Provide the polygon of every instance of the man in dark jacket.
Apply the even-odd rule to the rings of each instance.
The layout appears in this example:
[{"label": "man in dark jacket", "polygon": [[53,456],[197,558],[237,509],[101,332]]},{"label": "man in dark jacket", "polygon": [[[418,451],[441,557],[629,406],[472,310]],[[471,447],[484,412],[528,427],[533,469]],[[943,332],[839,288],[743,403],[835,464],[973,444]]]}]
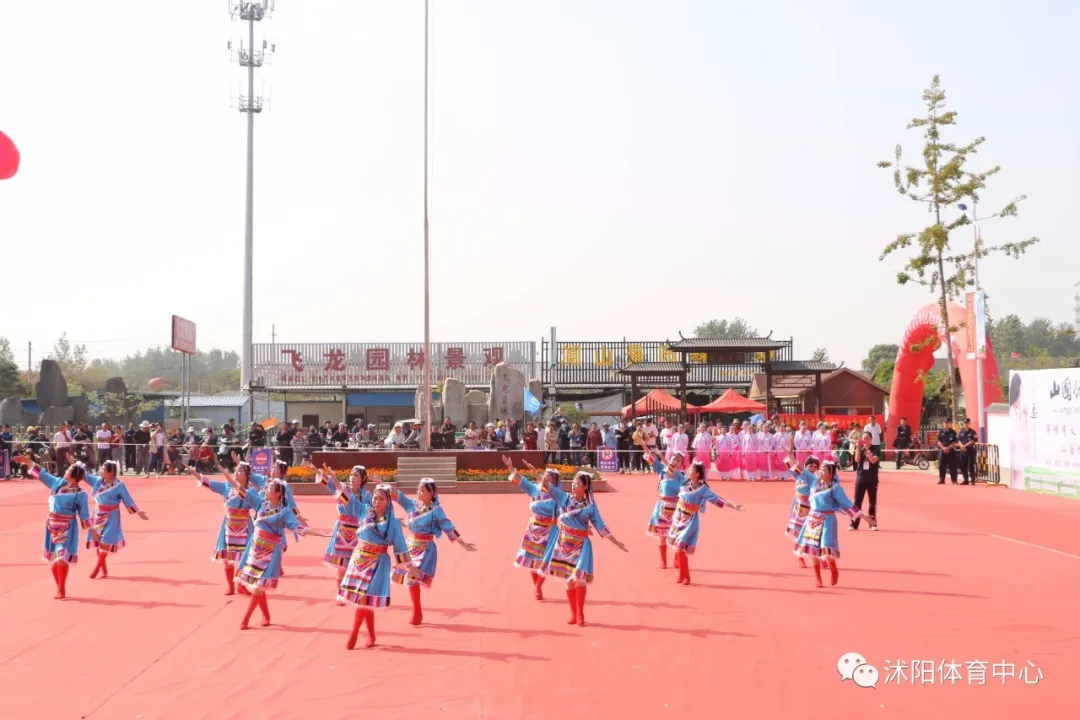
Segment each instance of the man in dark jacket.
[{"label": "man in dark jacket", "polygon": [[895,458],[896,469],[901,469],[904,461],[904,458],[907,454],[906,450],[912,446],[912,429],[908,423],[906,417],[902,417],[896,431],[895,445],[896,449]]},{"label": "man in dark jacket", "polygon": [[504,446],[508,449],[517,449],[520,445],[520,428],[514,419],[508,419],[505,435]]},{"label": "man in dark jacket", "polygon": [[958,436],[960,447],[958,454],[958,460],[963,478],[963,485],[975,485],[976,477],[976,446],[979,440],[978,432],[972,427],[970,418],[965,418],[963,427]]}]

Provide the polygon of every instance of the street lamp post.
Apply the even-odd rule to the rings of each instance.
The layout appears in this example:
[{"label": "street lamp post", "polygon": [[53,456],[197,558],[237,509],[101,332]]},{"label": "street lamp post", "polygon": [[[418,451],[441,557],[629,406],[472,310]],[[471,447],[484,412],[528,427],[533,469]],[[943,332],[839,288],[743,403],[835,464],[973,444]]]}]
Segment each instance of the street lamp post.
[{"label": "street lamp post", "polygon": [[[984,395],[983,370],[983,354],[978,346],[978,339],[976,335],[976,346],[973,350],[975,354],[976,370],[976,382],[977,386],[976,403],[980,442],[986,443],[986,421]],[[993,218],[995,215],[984,218],[977,218],[977,202],[973,200],[972,205],[971,217],[973,228],[974,249],[973,260],[974,278],[976,293],[982,292],[979,277],[979,260],[981,252],[981,229],[979,221]],[[966,213],[967,207],[961,203],[958,207]]]}]

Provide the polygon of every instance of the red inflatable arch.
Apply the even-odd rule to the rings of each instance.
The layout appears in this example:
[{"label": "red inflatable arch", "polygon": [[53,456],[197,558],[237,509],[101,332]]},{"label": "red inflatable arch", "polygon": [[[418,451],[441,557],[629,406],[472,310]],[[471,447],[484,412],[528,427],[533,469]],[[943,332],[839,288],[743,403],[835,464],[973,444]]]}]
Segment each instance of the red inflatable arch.
[{"label": "red inflatable arch", "polygon": [[[887,447],[894,447],[895,431],[901,417],[907,417],[915,432],[919,431],[923,393],[922,375],[930,370],[934,363],[934,354],[943,341],[938,303],[930,303],[922,308],[911,321],[900,344],[892,382],[887,423]],[[969,407],[974,407],[977,394],[976,361],[967,359],[968,341],[965,325],[966,313],[963,307],[950,303],[948,307],[949,326],[961,328],[951,336],[953,354],[960,374],[964,395]],[[987,339],[987,350],[983,365],[984,405],[1003,401],[997,365],[989,337]],[[978,413],[972,411],[970,415],[974,429],[980,430]]]}]

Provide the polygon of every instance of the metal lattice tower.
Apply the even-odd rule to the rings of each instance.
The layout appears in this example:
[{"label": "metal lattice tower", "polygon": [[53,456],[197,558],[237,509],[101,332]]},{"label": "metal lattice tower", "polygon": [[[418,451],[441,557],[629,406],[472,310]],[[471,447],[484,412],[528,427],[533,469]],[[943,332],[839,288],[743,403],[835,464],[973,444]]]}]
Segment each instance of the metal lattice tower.
[{"label": "metal lattice tower", "polygon": [[254,147],[254,116],[268,106],[268,100],[256,86],[256,76],[269,62],[276,47],[264,40],[257,46],[255,39],[255,24],[270,19],[274,10],[275,0],[259,0],[253,1],[229,0],[229,9],[231,20],[240,22],[246,32],[237,43],[229,42],[229,49],[235,62],[245,71],[246,81],[233,100],[233,106],[247,116],[246,212],[245,223],[243,312],[243,323],[241,355],[241,389],[250,390],[252,379],[253,308],[253,201]]}]

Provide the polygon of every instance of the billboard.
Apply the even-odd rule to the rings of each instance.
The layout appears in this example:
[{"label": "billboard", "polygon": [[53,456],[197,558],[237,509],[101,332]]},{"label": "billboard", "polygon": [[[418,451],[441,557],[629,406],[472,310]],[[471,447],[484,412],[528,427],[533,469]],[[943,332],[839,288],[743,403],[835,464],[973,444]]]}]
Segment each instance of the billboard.
[{"label": "billboard", "polygon": [[[683,355],[672,350],[667,341],[560,341],[553,343],[544,340],[542,347],[543,380],[546,385],[565,386],[610,386],[629,385],[630,380],[618,371],[630,364],[645,362],[670,363],[682,361]],[[756,375],[764,372],[764,354],[733,349],[710,353],[691,353],[687,355],[687,383],[691,386],[712,386],[749,385]],[[774,353],[773,361],[789,361],[793,359],[791,346],[787,345]]]},{"label": "billboard", "polygon": [[[423,384],[424,352],[422,343],[343,343],[253,344],[253,378],[256,384],[268,388],[305,388],[350,389],[400,387],[414,388]],[[494,366],[504,362],[516,368],[530,378],[536,376],[536,342],[477,342],[431,343],[431,360],[432,384],[451,377],[475,386],[489,385]]]},{"label": "billboard", "polygon": [[1080,368],[1059,368],[1046,370],[1011,372],[1009,388],[1009,451],[1010,487],[1070,497],[1080,497]]},{"label": "billboard", "polygon": [[171,347],[175,350],[184,354],[193,355],[197,353],[196,340],[196,327],[195,323],[175,315],[172,315],[172,340]]}]

